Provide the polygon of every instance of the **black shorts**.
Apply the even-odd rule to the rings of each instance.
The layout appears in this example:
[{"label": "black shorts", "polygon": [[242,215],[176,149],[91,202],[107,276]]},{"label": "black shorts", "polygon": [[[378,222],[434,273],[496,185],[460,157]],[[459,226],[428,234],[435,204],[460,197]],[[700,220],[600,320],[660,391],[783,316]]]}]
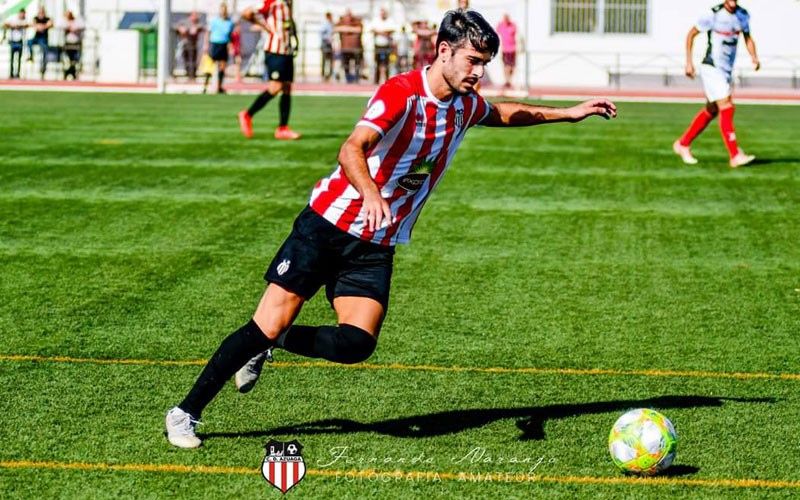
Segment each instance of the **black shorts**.
[{"label": "black shorts", "polygon": [[276,53],[265,52],[265,78],[269,80],[285,82],[293,82],[294,78],[294,60],[291,55],[275,54]]},{"label": "black shorts", "polygon": [[210,45],[209,54],[212,60],[217,61],[227,61],[229,57],[228,50],[228,43],[215,43],[211,42]]},{"label": "black shorts", "polygon": [[268,282],[276,284],[308,300],[325,284],[327,300],[332,304],[335,297],[346,296],[372,298],[383,305],[385,312],[388,308],[390,285],[393,266],[394,247],[380,245],[364,241],[338,228],[307,206],[295,220],[292,231],[276,254],[264,277]]}]

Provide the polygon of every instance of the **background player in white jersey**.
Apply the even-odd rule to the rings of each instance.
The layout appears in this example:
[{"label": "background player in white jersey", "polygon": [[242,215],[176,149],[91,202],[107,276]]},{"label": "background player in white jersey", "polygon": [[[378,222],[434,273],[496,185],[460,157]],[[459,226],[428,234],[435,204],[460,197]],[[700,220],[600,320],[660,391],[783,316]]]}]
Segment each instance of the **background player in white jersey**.
[{"label": "background player in white jersey", "polygon": [[710,12],[700,18],[697,24],[689,31],[686,41],[686,61],[685,74],[691,78],[695,77],[696,73],[692,58],[694,37],[701,32],[708,32],[708,47],[700,68],[700,74],[707,100],[705,108],[698,113],[684,135],[673,144],[673,149],[687,165],[698,163],[690,151],[690,144],[718,114],[719,115],[721,135],[730,155],[729,165],[734,168],[751,163],[756,157],[745,154],[738,146],[733,120],[734,108],[731,95],[731,76],[740,32],[744,37],[746,46],[756,70],[760,68],[754,41],[750,34],[749,15],[746,10],[738,6],[737,0],[725,0],[724,3],[712,8]]},{"label": "background player in white jersey", "polygon": [[[493,127],[526,126],[563,121],[576,122],[595,114],[609,118],[616,115],[616,107],[606,99],[593,100],[568,108],[556,108],[512,102],[490,103],[473,90],[499,48],[499,39],[491,26],[478,12],[458,10],[446,13],[438,34],[436,59],[431,66],[393,77],[377,90],[363,116],[339,151],[339,166],[314,187],[309,205],[295,220],[294,227],[270,265],[265,277],[269,284],[250,322],[226,338],[207,364],[184,401],[167,413],[166,425],[169,442],[178,447],[193,448],[202,444],[194,429],[202,411],[233,375],[238,391],[247,392],[258,378],[266,351],[276,346],[299,355],[342,363],[364,362],[375,350],[379,332],[387,310],[395,244],[408,241],[412,227],[425,201],[446,169],[467,129],[478,124]],[[301,308],[323,285],[337,316],[337,325],[327,326],[293,325]]]},{"label": "background player in white jersey", "polygon": [[274,138],[282,140],[296,140],[302,136],[290,128],[288,124],[291,107],[291,94],[294,77],[294,57],[298,48],[296,28],[293,20],[290,0],[264,0],[260,9],[248,8],[242,12],[242,18],[261,26],[267,34],[264,50],[266,71],[269,82],[265,91],[259,95],[249,108],[240,112],[238,116],[242,133],[248,138],[253,137],[252,120],[253,116],[267,105],[270,100],[280,93],[279,107],[280,117],[279,125],[274,134]]}]

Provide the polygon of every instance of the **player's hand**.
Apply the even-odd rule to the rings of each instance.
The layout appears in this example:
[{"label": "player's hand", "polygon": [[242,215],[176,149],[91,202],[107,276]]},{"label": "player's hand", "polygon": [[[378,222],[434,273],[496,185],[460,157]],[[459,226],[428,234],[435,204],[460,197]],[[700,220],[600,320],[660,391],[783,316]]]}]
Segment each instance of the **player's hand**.
[{"label": "player's hand", "polygon": [[754,70],[757,71],[760,69],[760,62],[758,58],[754,58],[753,57],[752,62],[754,66]]},{"label": "player's hand", "polygon": [[376,190],[375,193],[366,194],[364,197],[363,207],[365,210],[368,229],[372,232],[379,230],[384,226],[388,227],[393,224],[392,216],[389,204],[384,198],[380,196],[380,192]]},{"label": "player's hand", "polygon": [[584,102],[572,108],[572,121],[580,121],[589,116],[596,115],[609,119],[617,116],[617,108],[611,101],[604,99],[597,99]]},{"label": "player's hand", "polygon": [[685,75],[690,78],[694,79],[696,75],[696,71],[694,66],[693,63],[687,63],[685,67]]}]

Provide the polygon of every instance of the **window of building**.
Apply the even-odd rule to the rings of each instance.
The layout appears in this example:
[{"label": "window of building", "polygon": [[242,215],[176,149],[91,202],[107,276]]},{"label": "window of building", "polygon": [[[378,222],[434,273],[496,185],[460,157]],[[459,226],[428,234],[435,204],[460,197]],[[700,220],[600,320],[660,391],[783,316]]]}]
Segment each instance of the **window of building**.
[{"label": "window of building", "polygon": [[551,0],[551,28],[553,33],[597,33],[620,34],[647,34],[648,20],[648,6],[649,0]]}]

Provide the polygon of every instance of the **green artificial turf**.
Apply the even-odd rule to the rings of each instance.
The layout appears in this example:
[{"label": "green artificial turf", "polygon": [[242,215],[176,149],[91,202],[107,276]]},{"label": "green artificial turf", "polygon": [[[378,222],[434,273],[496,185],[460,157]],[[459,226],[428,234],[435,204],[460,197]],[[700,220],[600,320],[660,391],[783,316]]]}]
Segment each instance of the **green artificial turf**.
[{"label": "green artificial turf", "polygon": [[[305,135],[299,143],[272,140],[278,110],[272,104],[255,118],[255,139],[243,139],[235,115],[252,97],[0,92],[0,271],[0,491],[3,497],[264,498],[281,495],[258,475],[267,440],[300,440],[308,474],[288,495],[306,498],[539,498],[729,498],[796,497],[800,489],[799,333],[800,329],[800,153],[798,108],[740,104],[735,117],[740,144],[759,158],[752,167],[730,170],[716,122],[692,145],[700,165],[685,167],[670,149],[700,105],[619,103],[619,118],[514,130],[472,129],[416,227],[411,244],[397,251],[390,310],[370,365],[350,367],[313,363],[281,351],[256,390],[243,397],[228,386],[204,413],[204,447],[192,451],[173,449],[162,435],[164,411],[181,400],[222,338],[248,320],[264,287],[262,275],[316,181],[334,167],[338,148],[362,112],[365,98],[295,97],[291,124]],[[679,436],[677,462],[660,481],[626,481],[606,454],[607,431],[622,412],[640,406],[655,407],[673,420]],[[321,295],[305,306],[299,322],[332,323],[335,317]]]}]

